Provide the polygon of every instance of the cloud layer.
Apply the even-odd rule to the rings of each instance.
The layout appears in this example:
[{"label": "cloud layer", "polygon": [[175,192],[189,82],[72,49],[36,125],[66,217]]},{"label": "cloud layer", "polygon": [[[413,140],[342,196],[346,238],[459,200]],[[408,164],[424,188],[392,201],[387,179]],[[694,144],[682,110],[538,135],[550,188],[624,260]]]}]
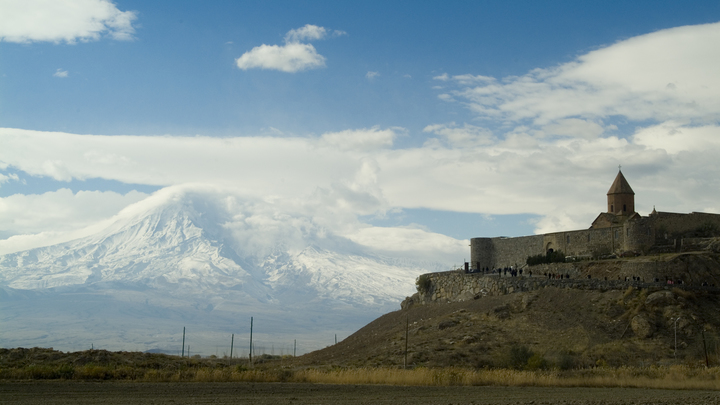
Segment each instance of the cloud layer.
[{"label": "cloud layer", "polygon": [[0,4],[0,41],[21,43],[38,42],[72,43],[98,40],[104,35],[116,40],[131,40],[135,31],[132,23],[138,17],[134,11],[120,11],[110,0],[3,0]]},{"label": "cloud layer", "polygon": [[[323,27],[308,24],[300,28],[291,30],[285,35],[285,45],[269,45],[263,44],[252,49],[236,59],[236,64],[239,69],[244,70],[257,68],[275,70],[292,73],[305,70],[325,67],[325,57],[319,55],[313,45],[301,42],[324,39],[328,34],[328,30]],[[335,31],[333,35],[344,35],[343,31]]]}]

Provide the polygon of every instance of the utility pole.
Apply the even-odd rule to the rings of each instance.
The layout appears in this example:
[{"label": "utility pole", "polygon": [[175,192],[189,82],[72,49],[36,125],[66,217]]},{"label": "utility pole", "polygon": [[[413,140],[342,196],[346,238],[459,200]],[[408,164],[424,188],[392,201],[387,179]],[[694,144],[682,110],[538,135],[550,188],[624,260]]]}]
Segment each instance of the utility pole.
[{"label": "utility pole", "polygon": [[335,334],[335,345],[337,345],[337,334]]},{"label": "utility pole", "polygon": [[183,331],[182,346],[182,352],[181,357],[184,357],[185,347],[185,327],[183,327]]},{"label": "utility pole", "polygon": [[679,317],[675,319],[674,324],[674,328],[675,344],[674,353],[675,361],[677,358],[677,322],[682,318],[680,317]]},{"label": "utility pole", "polygon": [[296,340],[295,338],[294,342],[293,357],[296,357]]},{"label": "utility pole", "polygon": [[406,317],[405,345],[404,362],[404,369],[407,369],[407,365],[408,347],[409,326],[409,317],[410,316]]},{"label": "utility pole", "polygon": [[234,334],[232,334],[231,339],[231,346],[230,355],[230,359],[232,359],[233,355],[233,350],[234,338]]},{"label": "utility pole", "polygon": [[253,317],[251,317],[250,334],[250,350],[249,359],[251,366],[252,364],[252,357],[253,345],[252,341],[253,329]]},{"label": "utility pole", "polygon": [[704,331],[704,325],[702,330],[703,345],[705,357],[706,368],[709,367],[709,361],[707,352],[706,341]]}]

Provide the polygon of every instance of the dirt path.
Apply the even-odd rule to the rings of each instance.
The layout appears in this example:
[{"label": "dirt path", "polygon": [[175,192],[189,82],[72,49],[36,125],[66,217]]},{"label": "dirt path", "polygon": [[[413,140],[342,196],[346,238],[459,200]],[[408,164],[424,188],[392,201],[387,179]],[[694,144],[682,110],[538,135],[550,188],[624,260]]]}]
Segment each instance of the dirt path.
[{"label": "dirt path", "polygon": [[297,404],[406,404],[410,405],[435,404],[564,404],[689,404],[720,404],[720,393],[712,391],[690,391],[635,389],[574,388],[496,387],[417,387],[362,385],[338,385],[279,383],[165,383],[45,381],[26,382],[0,382],[0,404],[101,404],[105,405],[126,404],[245,404],[272,405]]}]

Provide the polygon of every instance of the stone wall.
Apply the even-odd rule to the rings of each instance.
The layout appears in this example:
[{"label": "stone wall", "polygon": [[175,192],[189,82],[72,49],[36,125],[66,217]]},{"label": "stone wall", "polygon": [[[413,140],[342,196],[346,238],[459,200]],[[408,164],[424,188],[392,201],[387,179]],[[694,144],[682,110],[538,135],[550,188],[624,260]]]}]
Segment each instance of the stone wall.
[{"label": "stone wall", "polygon": [[694,231],[701,227],[709,224],[720,229],[720,215],[716,214],[693,212],[689,214],[663,212],[659,212],[651,217],[654,221],[654,225],[657,232],[657,239],[664,239],[666,234],[668,238],[676,238],[681,236],[686,233]]},{"label": "stone wall", "polygon": [[[638,288],[679,288],[718,291],[720,284],[720,257],[713,253],[701,254],[689,253],[675,257],[667,262],[658,257],[657,260],[622,260],[592,261],[576,263],[562,263],[534,266],[525,269],[523,276],[514,277],[480,273],[467,273],[460,271],[429,273],[422,276],[429,279],[428,288],[406,299],[401,306],[442,302],[456,302],[482,298],[484,296],[501,295],[550,287],[568,288],[590,290],[624,290],[629,287]],[[547,274],[562,275],[563,279],[548,278]],[[669,285],[667,280],[673,280],[676,284]]]},{"label": "stone wall", "polygon": [[545,250],[543,244],[543,235],[528,236],[513,238],[493,238],[493,242],[495,251],[495,256],[496,268],[514,266],[516,267],[525,265],[528,256],[540,254],[544,254]]},{"label": "stone wall", "polygon": [[615,228],[602,228],[600,229],[591,229],[553,233],[543,235],[545,249],[543,253],[551,248],[556,251],[560,250],[568,256],[583,257],[595,257],[611,253],[615,250],[615,246],[620,246],[624,243],[624,239],[622,232],[614,232]]},{"label": "stone wall", "polygon": [[626,282],[625,280],[571,279],[556,280],[541,276],[525,277],[501,277],[494,275],[466,274],[462,272],[447,272],[443,273],[433,273],[429,275],[431,281],[430,288],[423,294],[418,294],[421,303],[440,302],[457,302],[480,298],[486,296],[504,295],[519,292],[536,290],[541,288],[550,287],[602,290],[626,290],[630,285],[639,286],[643,283]]},{"label": "stone wall", "polygon": [[514,267],[520,267],[524,266],[528,257],[545,254],[550,248],[554,251],[560,250],[568,256],[585,257],[596,257],[614,252],[623,248],[626,238],[626,231],[621,227],[580,230],[510,238],[503,237],[491,238],[471,238],[471,258],[470,267],[474,269]]},{"label": "stone wall", "polygon": [[624,231],[626,234],[626,239],[623,250],[627,251],[648,252],[655,243],[655,231],[654,220],[651,218],[644,217],[639,219],[631,221],[627,221],[625,224]]}]

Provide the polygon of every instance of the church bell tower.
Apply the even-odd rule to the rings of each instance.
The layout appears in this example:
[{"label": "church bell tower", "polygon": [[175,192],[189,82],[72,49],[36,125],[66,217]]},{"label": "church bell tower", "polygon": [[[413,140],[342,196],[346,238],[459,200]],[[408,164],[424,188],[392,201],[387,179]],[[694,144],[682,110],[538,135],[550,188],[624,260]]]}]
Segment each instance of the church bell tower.
[{"label": "church bell tower", "polygon": [[608,208],[608,212],[617,215],[631,215],[635,213],[634,204],[634,192],[620,170],[619,171],[610,189],[607,194]]}]

